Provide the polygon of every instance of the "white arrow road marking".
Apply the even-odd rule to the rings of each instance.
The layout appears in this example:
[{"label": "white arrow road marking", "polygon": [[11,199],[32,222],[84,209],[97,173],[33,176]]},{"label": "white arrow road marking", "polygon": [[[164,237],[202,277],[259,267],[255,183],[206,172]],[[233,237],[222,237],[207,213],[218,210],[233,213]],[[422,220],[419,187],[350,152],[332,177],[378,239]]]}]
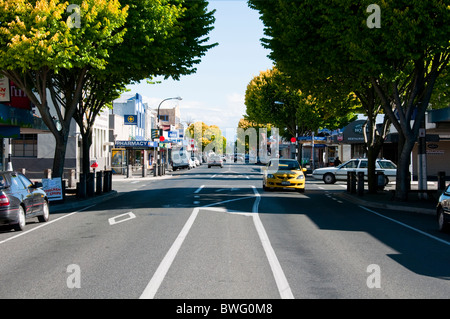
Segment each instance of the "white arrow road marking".
[{"label": "white arrow road marking", "polygon": [[[108,219],[109,224],[112,225],[120,223],[126,221],[136,218],[136,216],[131,212],[127,212],[129,213],[122,214]],[[125,216],[129,216],[127,218],[119,219],[120,218]],[[118,219],[120,220],[117,220]]]}]

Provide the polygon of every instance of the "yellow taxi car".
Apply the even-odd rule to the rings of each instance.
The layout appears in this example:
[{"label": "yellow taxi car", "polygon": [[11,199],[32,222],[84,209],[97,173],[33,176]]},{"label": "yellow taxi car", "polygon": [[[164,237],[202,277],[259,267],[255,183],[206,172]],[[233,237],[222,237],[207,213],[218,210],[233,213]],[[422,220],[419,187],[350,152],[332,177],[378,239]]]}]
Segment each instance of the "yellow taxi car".
[{"label": "yellow taxi car", "polygon": [[297,160],[293,159],[271,159],[267,165],[263,169],[263,189],[266,191],[272,189],[294,189],[300,192],[304,192],[305,188],[305,177],[304,173],[306,170],[306,168],[301,168]]}]

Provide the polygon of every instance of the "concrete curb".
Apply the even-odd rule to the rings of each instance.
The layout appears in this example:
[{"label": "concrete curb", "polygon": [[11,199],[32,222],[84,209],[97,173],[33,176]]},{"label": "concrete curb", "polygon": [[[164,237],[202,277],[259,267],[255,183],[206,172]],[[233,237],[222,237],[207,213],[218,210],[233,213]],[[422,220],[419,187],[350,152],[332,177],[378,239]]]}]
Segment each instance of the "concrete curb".
[{"label": "concrete curb", "polygon": [[148,177],[133,176],[128,178],[126,177],[118,177],[114,178],[113,176],[113,183],[117,182],[136,181],[147,181],[158,180],[167,179],[173,177],[173,175],[171,174],[165,174],[167,175],[159,176],[146,176]]},{"label": "concrete curb", "polygon": [[71,201],[66,202],[62,203],[53,204],[50,202],[49,206],[50,214],[53,214],[76,210],[92,205],[94,205],[105,201],[115,197],[119,195],[118,191],[113,190],[105,194],[99,195],[94,196],[94,197],[81,200]]},{"label": "concrete curb", "polygon": [[410,206],[408,205],[390,204],[383,202],[376,202],[362,199],[362,198],[345,193],[335,194],[340,197],[346,200],[358,205],[375,208],[394,210],[401,211],[418,213],[431,215],[435,215],[436,211],[433,209],[418,207]]},{"label": "concrete curb", "polygon": [[[62,203],[54,203],[50,202],[49,209],[50,207],[50,214],[54,214],[81,209],[91,205],[94,205],[105,201],[115,197],[119,195],[117,191],[113,190],[105,194],[100,195],[96,195],[90,198],[73,200],[68,200]],[[113,184],[118,183],[136,181],[147,181],[167,179],[174,177],[170,173],[162,176],[151,176],[143,177],[135,176],[128,178],[124,177],[118,178],[113,178]]]}]

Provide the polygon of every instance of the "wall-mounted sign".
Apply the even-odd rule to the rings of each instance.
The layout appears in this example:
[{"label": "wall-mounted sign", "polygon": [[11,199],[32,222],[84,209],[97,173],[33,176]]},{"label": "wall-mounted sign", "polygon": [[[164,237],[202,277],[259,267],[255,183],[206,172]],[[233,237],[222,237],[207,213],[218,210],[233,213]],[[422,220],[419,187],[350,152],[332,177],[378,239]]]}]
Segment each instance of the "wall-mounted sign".
[{"label": "wall-mounted sign", "polygon": [[137,140],[139,141],[133,140],[129,141],[127,140],[123,141],[117,140],[119,141],[115,141],[115,148],[127,147],[136,148],[140,148],[155,147],[155,143],[151,141],[145,140]]},{"label": "wall-mounted sign", "polygon": [[137,116],[135,115],[124,115],[124,124],[127,125],[137,125]]},{"label": "wall-mounted sign", "polygon": [[0,74],[0,102],[9,102],[11,101],[10,90],[10,83],[9,79],[5,76],[1,76]]},{"label": "wall-mounted sign", "polygon": [[178,137],[178,131],[168,131],[168,138],[171,139],[177,139]]}]

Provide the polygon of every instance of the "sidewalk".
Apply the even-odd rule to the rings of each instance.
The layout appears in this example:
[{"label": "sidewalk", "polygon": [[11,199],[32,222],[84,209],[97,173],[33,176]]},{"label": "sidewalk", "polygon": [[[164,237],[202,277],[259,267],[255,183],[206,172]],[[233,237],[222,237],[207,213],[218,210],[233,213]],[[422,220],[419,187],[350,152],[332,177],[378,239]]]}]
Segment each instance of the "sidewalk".
[{"label": "sidewalk", "polygon": [[435,215],[438,195],[434,195],[433,198],[425,199],[420,199],[417,193],[408,194],[408,201],[398,201],[393,198],[393,192],[388,190],[379,191],[375,194],[370,194],[366,191],[361,197],[357,194],[352,194],[345,192],[336,195],[344,199],[365,207],[385,209],[417,213]]},{"label": "sidewalk", "polygon": [[167,179],[172,177],[172,171],[166,171],[166,175],[160,176],[153,176],[153,172],[145,177],[142,177],[140,172],[139,176],[136,172],[129,178],[126,177],[126,175],[114,174],[112,176],[112,186],[113,190],[107,193],[103,193],[99,195],[95,195],[92,197],[87,197],[83,199],[77,198],[75,189],[71,189],[66,192],[65,201],[60,201],[50,202],[49,206],[51,214],[63,213],[63,212],[80,210],[89,206],[97,204],[111,199],[119,195],[119,194],[114,188],[115,183],[117,183],[143,180],[152,180]]}]

